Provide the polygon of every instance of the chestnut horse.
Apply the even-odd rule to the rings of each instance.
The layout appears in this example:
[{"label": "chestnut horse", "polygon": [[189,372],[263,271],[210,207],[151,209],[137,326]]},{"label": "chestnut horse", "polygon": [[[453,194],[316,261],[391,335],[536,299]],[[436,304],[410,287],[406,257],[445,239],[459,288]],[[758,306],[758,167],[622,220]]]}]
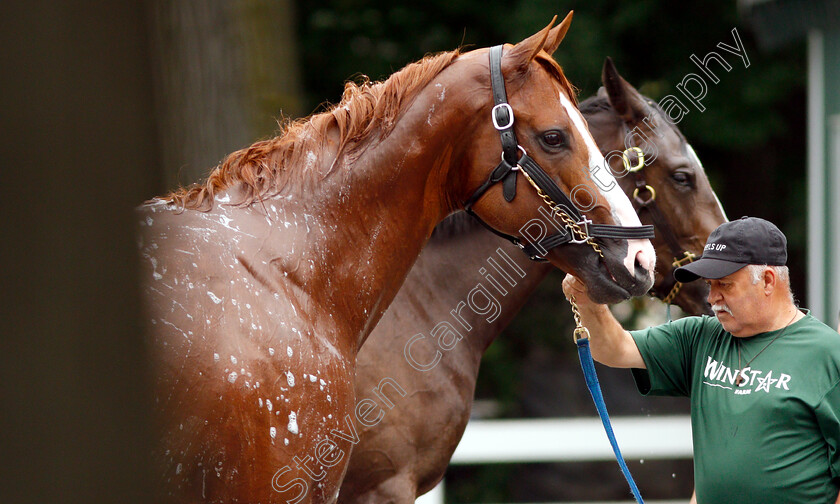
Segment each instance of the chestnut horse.
[{"label": "chestnut horse", "polygon": [[[520,230],[542,216],[548,199],[532,188],[519,164],[543,166],[542,187],[554,187],[560,194],[583,188],[592,197],[577,226],[576,239],[546,254],[551,264],[582,276],[606,302],[642,294],[652,286],[655,256],[649,240],[621,238],[594,239],[587,229],[641,225],[626,196],[600,173],[600,186],[592,178],[603,159],[574,104],[573,89],[551,56],[569,27],[570,15],[560,25],[547,27],[516,45],[431,56],[405,67],[381,83],[348,84],[340,103],[323,113],[286,125],[280,135],[229,155],[205,182],[152,201],[139,208],[140,240],[158,442],[153,451],[161,501],[234,503],[335,502],[352,447],[356,443],[354,378],[356,353],[393,299],[436,224],[446,216],[468,206],[492,228],[528,245]],[[501,146],[516,134],[523,157],[510,166],[502,187],[484,182],[498,171]],[[497,105],[499,86],[507,88],[509,103]],[[520,189],[511,202],[508,183],[518,179]]]},{"label": "chestnut horse", "polygon": [[[502,256],[517,258],[516,249],[471,223],[463,213],[443,222],[421,254],[396,298],[357,358],[356,393],[360,398],[358,414],[360,443],[355,447],[339,499],[343,503],[410,503],[439,483],[468,422],[481,357],[552,269],[544,264],[516,261],[517,267],[507,266]],[[649,164],[643,167],[643,190],[633,200],[643,222],[657,223],[657,237],[653,240],[658,256],[654,293],[662,299],[673,292],[672,263],[690,252],[699,255],[710,232],[727,219],[693,150],[678,129],[663,119],[655,104],[625,82],[608,59],[602,77],[605,88],[580,106],[603,153],[620,152],[637,138],[648,153]],[[676,291],[673,301],[689,313],[709,313],[707,301],[702,282],[696,282]],[[457,345],[409,339],[414,334],[424,334],[441,321],[449,321],[465,336]],[[664,222],[655,221],[650,209],[652,203],[644,185],[654,189],[656,202],[663,210]],[[618,180],[628,195],[634,194],[639,178],[629,174]],[[491,265],[495,260],[515,283],[513,286]],[[488,296],[492,296],[497,309],[489,309]],[[471,295],[479,285],[483,296]],[[617,156],[615,170],[624,169]],[[668,244],[669,233],[676,244]]]}]

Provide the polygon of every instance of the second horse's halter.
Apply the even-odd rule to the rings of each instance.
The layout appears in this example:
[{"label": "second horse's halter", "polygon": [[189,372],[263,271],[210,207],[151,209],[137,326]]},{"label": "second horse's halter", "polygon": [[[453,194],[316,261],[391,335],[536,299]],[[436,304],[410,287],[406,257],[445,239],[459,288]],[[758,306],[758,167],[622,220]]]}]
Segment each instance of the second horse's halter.
[{"label": "second horse's halter", "polygon": [[[667,305],[671,304],[679,292],[683,284],[673,277],[673,271],[681,266],[692,262],[697,258],[695,254],[681,247],[675,233],[656,202],[656,191],[652,186],[648,185],[642,170],[645,166],[644,159],[644,153],[640,147],[631,147],[622,154],[624,167],[628,172],[633,174],[636,188],[633,193],[633,198],[638,205],[640,210],[645,209],[649,212],[654,225],[658,230],[673,254],[671,274],[665,276],[660,289],[669,293],[660,298]],[[629,158],[629,153],[635,153],[637,158],[637,164],[632,167]],[[639,194],[646,194],[648,198],[642,198]],[[657,295],[652,289],[651,294]]]}]

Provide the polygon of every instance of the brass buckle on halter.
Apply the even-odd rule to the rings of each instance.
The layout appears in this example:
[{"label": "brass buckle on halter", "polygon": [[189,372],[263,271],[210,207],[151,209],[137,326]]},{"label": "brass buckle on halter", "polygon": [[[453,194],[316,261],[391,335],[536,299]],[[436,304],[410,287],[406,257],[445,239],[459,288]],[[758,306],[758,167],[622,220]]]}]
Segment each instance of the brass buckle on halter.
[{"label": "brass buckle on halter", "polygon": [[672,263],[673,268],[677,268],[689,263],[693,262],[697,255],[689,251],[685,251],[683,258],[679,259],[673,258],[675,259]]},{"label": "brass buckle on halter", "polygon": [[633,195],[633,199],[640,205],[644,206],[649,204],[656,199],[656,193],[654,188],[649,185],[645,185],[644,189],[650,193],[650,197],[646,200],[641,200],[638,196],[640,191],[638,187],[634,189]]},{"label": "brass buckle on halter", "polygon": [[[622,159],[625,169],[629,172],[635,172],[641,170],[644,166],[644,153],[641,148],[637,147],[632,147],[625,150],[622,154]],[[635,151],[638,159],[638,165],[630,167],[630,162],[628,154],[629,151]]]}]

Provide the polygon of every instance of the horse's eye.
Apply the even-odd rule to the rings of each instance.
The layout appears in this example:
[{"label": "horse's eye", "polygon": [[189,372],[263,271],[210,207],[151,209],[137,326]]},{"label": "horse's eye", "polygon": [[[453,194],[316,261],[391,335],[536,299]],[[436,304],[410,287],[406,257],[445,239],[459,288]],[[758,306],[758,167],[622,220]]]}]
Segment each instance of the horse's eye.
[{"label": "horse's eye", "polygon": [[564,145],[564,139],[563,135],[559,132],[555,131],[550,131],[543,134],[543,140],[546,145],[554,147],[558,147]]},{"label": "horse's eye", "polygon": [[686,172],[677,171],[672,174],[672,178],[678,185],[687,186],[691,186],[692,184],[691,178]]}]

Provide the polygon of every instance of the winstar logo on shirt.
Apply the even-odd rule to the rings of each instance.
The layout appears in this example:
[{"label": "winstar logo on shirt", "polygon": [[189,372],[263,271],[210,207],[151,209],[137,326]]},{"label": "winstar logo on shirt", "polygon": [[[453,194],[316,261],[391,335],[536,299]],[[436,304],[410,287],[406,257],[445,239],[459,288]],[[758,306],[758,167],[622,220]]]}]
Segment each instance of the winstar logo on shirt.
[{"label": "winstar logo on shirt", "polygon": [[[739,370],[728,367],[708,356],[704,371],[704,385],[734,390],[736,395],[745,395],[763,391],[770,394],[770,388],[789,390],[790,375],[783,373],[779,373],[775,376],[773,370],[766,372],[749,367]],[[740,373],[741,379],[740,385],[734,384]]]}]

